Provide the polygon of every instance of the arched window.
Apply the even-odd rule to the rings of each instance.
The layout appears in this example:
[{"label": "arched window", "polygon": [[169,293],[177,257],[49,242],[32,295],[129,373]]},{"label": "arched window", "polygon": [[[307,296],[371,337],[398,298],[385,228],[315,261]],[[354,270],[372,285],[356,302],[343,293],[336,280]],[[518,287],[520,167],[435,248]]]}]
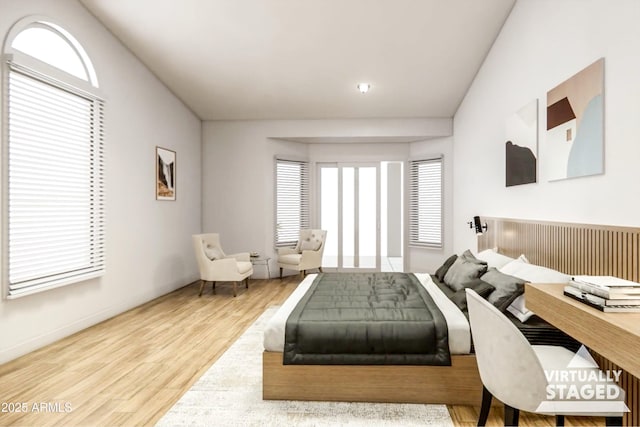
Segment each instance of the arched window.
[{"label": "arched window", "polygon": [[104,275],[104,227],[103,102],[98,92],[98,80],[92,64],[83,48],[71,34],[46,18],[30,17],[16,23],[7,36],[4,48],[5,59],[4,112],[8,129],[3,140],[6,156],[2,167],[4,184],[3,207],[6,217],[4,254],[7,268],[3,273],[7,298],[14,298]]}]

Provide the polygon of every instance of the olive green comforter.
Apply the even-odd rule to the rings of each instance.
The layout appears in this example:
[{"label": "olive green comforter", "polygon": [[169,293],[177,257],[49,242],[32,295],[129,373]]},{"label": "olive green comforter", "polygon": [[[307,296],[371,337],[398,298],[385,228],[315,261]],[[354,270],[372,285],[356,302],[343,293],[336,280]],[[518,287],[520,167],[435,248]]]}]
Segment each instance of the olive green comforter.
[{"label": "olive green comforter", "polygon": [[384,364],[403,365],[451,365],[448,343],[446,320],[428,293],[413,274],[399,273],[325,273],[319,275],[288,318],[285,331],[284,364],[378,365]]}]

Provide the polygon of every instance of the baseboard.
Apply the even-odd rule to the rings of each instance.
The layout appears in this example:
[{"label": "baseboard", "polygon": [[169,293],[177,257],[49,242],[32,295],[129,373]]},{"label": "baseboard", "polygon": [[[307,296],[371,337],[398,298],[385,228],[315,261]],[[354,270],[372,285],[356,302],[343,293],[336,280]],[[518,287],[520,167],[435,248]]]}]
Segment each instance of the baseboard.
[{"label": "baseboard", "polygon": [[127,304],[109,307],[91,315],[75,321],[69,324],[20,343],[12,347],[0,351],[0,364],[4,364],[45,346],[102,322],[148,302],[188,285],[193,284],[195,280],[184,285],[155,289],[155,292],[150,291],[139,294],[134,297],[129,299]]},{"label": "baseboard", "polygon": [[109,308],[74,322],[65,326],[30,339],[10,348],[0,351],[0,364],[6,363],[59,340],[110,318],[126,310],[118,312],[112,312],[115,308]]}]

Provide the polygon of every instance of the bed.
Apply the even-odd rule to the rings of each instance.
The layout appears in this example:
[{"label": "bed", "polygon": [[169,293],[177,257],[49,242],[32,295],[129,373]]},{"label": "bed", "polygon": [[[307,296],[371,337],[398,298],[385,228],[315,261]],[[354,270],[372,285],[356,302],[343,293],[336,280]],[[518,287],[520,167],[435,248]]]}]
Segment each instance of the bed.
[{"label": "bed", "polygon": [[[285,342],[285,325],[294,308],[316,280],[316,275],[307,276],[280,308],[267,325],[264,334],[263,375],[263,399],[353,401],[422,403],[479,404],[482,387],[472,349],[470,331],[467,315],[450,299],[455,293],[435,277],[428,274],[415,274],[415,278],[429,294],[446,320],[450,366],[414,365],[296,365],[282,363],[286,361]],[[540,319],[533,319],[524,324],[511,316],[514,323],[537,343],[553,344],[556,340],[561,343],[568,338]]]},{"label": "bed", "polygon": [[[315,279],[316,275],[308,275],[281,307],[265,329],[263,361],[263,399],[382,402],[479,404],[480,398],[478,391],[482,388],[474,357],[470,353],[470,333],[467,319],[443,293],[437,292],[437,288],[428,274],[416,275],[424,287],[432,292],[432,296],[447,319],[447,327],[450,337],[451,366],[385,365],[283,365],[284,334],[287,317]],[[419,381],[427,377],[430,381]]]},{"label": "bed", "polygon": [[[428,274],[414,274],[420,283],[431,296],[446,319],[449,339],[449,350],[452,355],[470,354],[470,341],[471,343],[469,324],[466,317],[436,285]],[[309,289],[316,278],[316,273],[307,276],[279,309],[267,325],[264,334],[264,346],[266,351],[277,352],[283,352],[285,340],[285,326],[287,319],[296,305]]]},{"label": "bed", "polygon": [[[480,403],[481,384],[473,354],[452,354],[452,366],[325,366],[283,365],[283,354],[276,351],[265,351],[263,355],[263,398],[269,399],[434,403],[476,405]],[[610,275],[633,281],[640,281],[640,228],[630,227],[482,217],[488,225],[487,232],[478,238],[478,251],[498,247],[500,253],[513,258],[525,253],[530,263],[571,274]],[[627,404],[632,412],[625,415],[624,425],[640,425],[640,379],[623,371],[622,384],[627,396]],[[530,341],[549,339],[549,334],[535,324],[535,316],[521,325],[516,318],[512,319]],[[617,366],[598,355],[594,355],[604,369],[619,370]],[[558,344],[561,337],[550,338],[550,343]]]}]

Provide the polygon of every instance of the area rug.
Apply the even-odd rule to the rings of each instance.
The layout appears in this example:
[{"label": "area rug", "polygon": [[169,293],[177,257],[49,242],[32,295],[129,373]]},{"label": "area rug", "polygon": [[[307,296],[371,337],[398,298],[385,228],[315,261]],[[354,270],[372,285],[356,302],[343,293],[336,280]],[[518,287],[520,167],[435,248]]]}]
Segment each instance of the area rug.
[{"label": "area rug", "polygon": [[174,405],[157,424],[157,426],[325,426],[454,426],[445,405],[322,402],[290,401],[262,401],[262,374],[263,330],[265,324],[278,307],[270,307],[259,318]]}]

